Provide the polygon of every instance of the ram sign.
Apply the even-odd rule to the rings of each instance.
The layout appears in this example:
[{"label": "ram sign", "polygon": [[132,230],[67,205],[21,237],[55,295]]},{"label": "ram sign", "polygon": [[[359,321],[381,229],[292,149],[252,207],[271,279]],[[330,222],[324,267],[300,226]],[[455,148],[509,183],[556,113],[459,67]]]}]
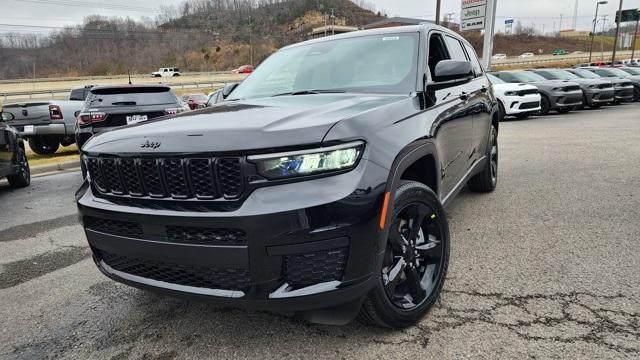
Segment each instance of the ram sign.
[{"label": "ram sign", "polygon": [[462,0],[461,20],[460,24],[460,28],[462,31],[473,30],[480,30],[485,28],[486,11],[487,0]]}]

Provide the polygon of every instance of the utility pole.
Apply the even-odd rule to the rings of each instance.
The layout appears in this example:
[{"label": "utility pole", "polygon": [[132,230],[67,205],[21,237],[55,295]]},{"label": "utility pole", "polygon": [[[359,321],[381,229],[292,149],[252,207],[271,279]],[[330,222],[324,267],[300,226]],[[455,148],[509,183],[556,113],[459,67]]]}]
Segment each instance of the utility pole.
[{"label": "utility pole", "polygon": [[593,30],[591,36],[591,41],[589,59],[589,63],[591,63],[593,47],[595,37],[596,29],[598,14],[599,5],[604,5],[608,3],[608,1],[598,1],[596,5],[596,9],[595,16],[593,22]]},{"label": "utility pole", "polygon": [[578,8],[579,4],[579,0],[575,0],[574,10],[573,15],[573,19],[572,28],[575,32],[577,27]]},{"label": "utility pole", "polygon": [[440,24],[440,18],[441,4],[441,0],[436,0],[436,11],[435,20],[435,24],[438,25]]},{"label": "utility pole", "polygon": [[[632,50],[631,59],[634,59],[636,43],[636,40],[638,31],[638,27],[640,20],[640,19],[639,13],[636,17],[637,18],[635,28],[634,35],[632,43]],[[638,11],[640,11],[639,9]]]},{"label": "utility pole", "polygon": [[613,51],[612,58],[612,65],[615,60],[618,39],[622,14],[623,0],[620,0],[619,9],[617,16],[616,25],[616,29],[615,34]]},{"label": "utility pole", "polygon": [[562,30],[562,24],[563,18],[563,14],[560,14],[560,19],[559,30],[559,34]]}]

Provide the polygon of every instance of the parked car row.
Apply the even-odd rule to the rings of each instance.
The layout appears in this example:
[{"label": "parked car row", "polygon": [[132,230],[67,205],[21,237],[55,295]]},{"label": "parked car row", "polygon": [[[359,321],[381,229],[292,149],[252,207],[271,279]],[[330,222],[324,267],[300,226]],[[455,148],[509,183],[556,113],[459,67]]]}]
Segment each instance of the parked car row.
[{"label": "parked car row", "polygon": [[502,119],[506,116],[515,116],[519,118],[524,118],[535,113],[546,115],[552,111],[563,113],[588,107],[593,109],[610,104],[618,104],[622,102],[640,101],[640,69],[630,67],[610,68],[598,67],[582,67],[569,69],[541,69],[501,71],[488,74],[498,100]]}]

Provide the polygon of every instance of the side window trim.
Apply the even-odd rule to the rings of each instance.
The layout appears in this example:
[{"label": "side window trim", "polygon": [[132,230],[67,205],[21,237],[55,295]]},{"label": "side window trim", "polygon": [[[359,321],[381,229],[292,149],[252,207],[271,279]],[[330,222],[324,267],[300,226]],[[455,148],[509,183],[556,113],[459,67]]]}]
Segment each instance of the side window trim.
[{"label": "side window trim", "polygon": [[481,63],[474,48],[469,44],[463,43],[463,47],[464,49],[467,54],[469,61],[471,61],[474,66],[474,70],[478,66],[480,70],[480,73],[476,73],[476,78],[479,77],[483,77],[486,72]]}]

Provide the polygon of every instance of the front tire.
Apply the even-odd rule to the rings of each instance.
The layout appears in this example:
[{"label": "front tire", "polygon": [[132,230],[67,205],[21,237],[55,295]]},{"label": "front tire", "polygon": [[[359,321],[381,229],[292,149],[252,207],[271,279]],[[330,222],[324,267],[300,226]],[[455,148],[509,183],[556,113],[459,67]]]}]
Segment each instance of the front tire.
[{"label": "front tire", "polygon": [[58,138],[52,137],[33,137],[28,139],[29,146],[35,153],[41,155],[45,155],[54,154],[58,149],[60,145]]},{"label": "front tire", "polygon": [[483,192],[485,193],[494,191],[497,185],[498,165],[498,142],[497,137],[498,133],[496,128],[492,124],[489,140],[489,145],[486,154],[487,161],[483,171],[474,176],[468,181],[468,185],[471,191],[478,192]]},{"label": "front tire", "polygon": [[19,146],[17,154],[17,164],[18,166],[17,173],[6,177],[11,187],[16,188],[21,188],[26,187],[30,185],[30,169],[26,155],[25,151]]},{"label": "front tire", "polygon": [[541,107],[540,114],[543,115],[548,115],[551,109],[549,99],[545,96],[543,95],[541,98]]},{"label": "front tire", "polygon": [[367,323],[389,328],[404,328],[419,322],[434,304],[442,291],[449,261],[449,231],[446,215],[435,193],[424,184],[412,181],[403,181],[396,191],[393,208],[394,212],[389,225],[389,232],[383,264],[375,286],[365,297],[360,314],[360,319]]},{"label": "front tire", "polygon": [[499,121],[503,121],[505,119],[506,115],[506,111],[504,107],[504,106],[501,101],[498,101],[498,107]]},{"label": "front tire", "polygon": [[636,86],[634,86],[633,97],[633,102],[637,102],[640,101],[640,87]]}]

